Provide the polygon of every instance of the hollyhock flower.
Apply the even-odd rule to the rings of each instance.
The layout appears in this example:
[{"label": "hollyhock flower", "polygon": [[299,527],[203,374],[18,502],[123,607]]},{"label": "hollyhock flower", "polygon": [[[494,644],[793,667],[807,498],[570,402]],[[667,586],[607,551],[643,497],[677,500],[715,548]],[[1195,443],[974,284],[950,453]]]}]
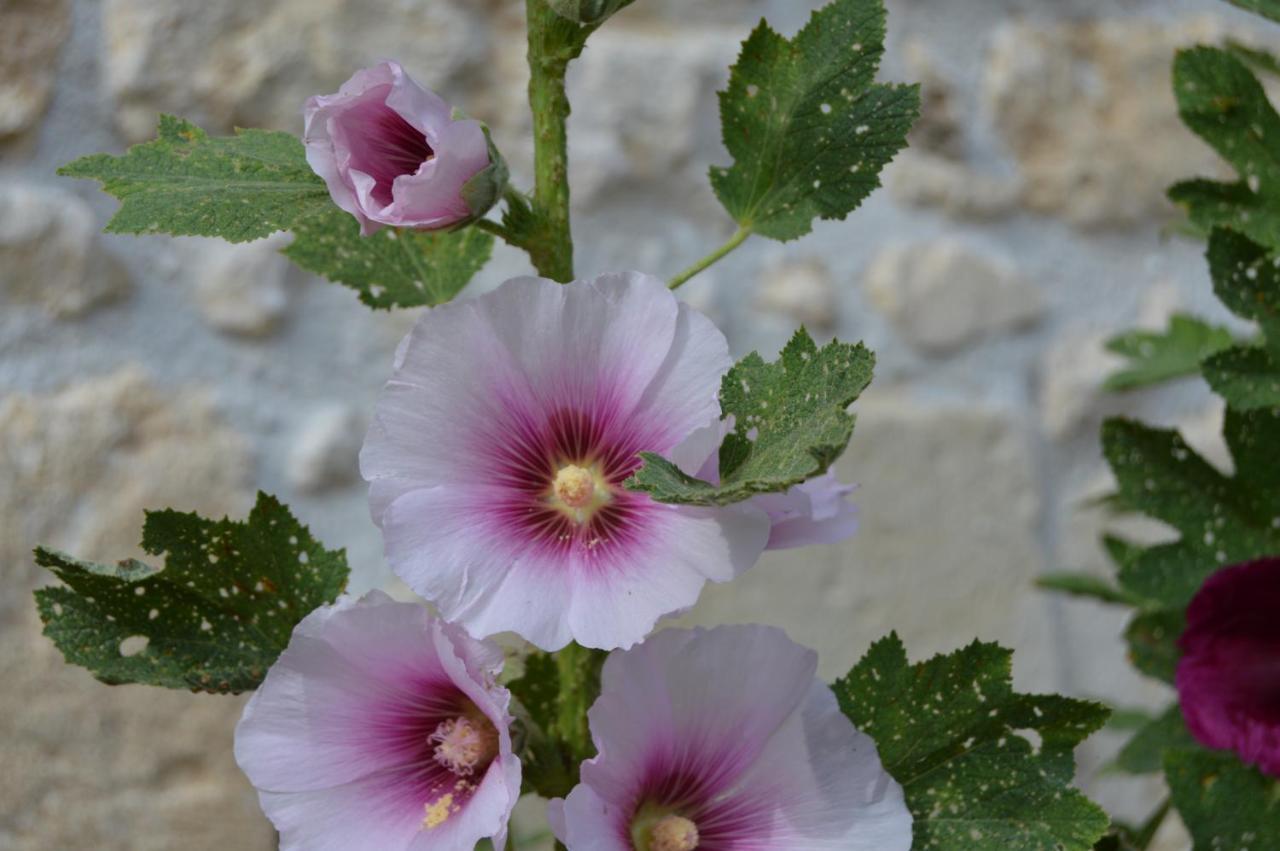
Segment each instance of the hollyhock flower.
[{"label": "hollyhock flower", "polygon": [[520,794],[521,770],[509,736],[508,692],[493,681],[502,664],[502,652],[437,619],[421,606],[396,602],[376,591],[359,601],[349,599],[315,610],[297,625],[290,643],[247,706],[235,734],[235,757],[257,790],[264,810],[281,835],[281,851],[470,851],[481,838],[490,837],[502,848],[509,814]]},{"label": "hollyhock flower", "polygon": [[[837,542],[852,536],[857,530],[857,509],[847,498],[857,487],[839,482],[833,472],[828,472],[779,494],[759,494],[746,503],[767,512],[772,524],[767,549],[782,549]],[[719,483],[718,452],[720,445],[733,428],[733,418],[729,417],[697,430],[670,454],[671,460],[686,474],[714,483]]]},{"label": "hollyhock flower", "polygon": [[512,630],[543,649],[556,649],[573,640],[590,647],[615,648],[641,640],[660,616],[693,605],[705,581],[727,581],[756,563],[769,535],[769,517],[757,507],[714,509],[663,505],[621,486],[638,466],[638,451],[668,452],[717,414],[719,381],[731,364],[726,341],[709,320],[677,301],[661,281],[631,272],[563,285],[539,278],[515,279],[476,299],[444,305],[426,312],[402,344],[361,454],[361,472],[371,481],[370,502],[392,568],[413,590],[437,604],[443,616],[479,636]]},{"label": "hollyhock flower", "polygon": [[[436,94],[417,85],[396,62],[386,62],[357,72],[334,95],[314,96],[306,102],[304,139],[308,163],[327,185],[334,203],[360,220],[363,235],[370,235],[385,225],[427,229],[446,228],[482,215],[501,193],[500,186],[476,193],[463,187],[491,166],[490,147],[481,123],[473,120],[455,120],[450,106]],[[487,199],[483,209],[475,209],[477,196]]]},{"label": "hollyhock flower", "polygon": [[873,742],[853,727],[828,687],[815,678],[817,654],[791,642],[780,629],[760,626],[730,626],[707,630],[665,630],[632,650],[614,652],[604,664],[601,695],[589,713],[590,728],[599,755],[582,765],[581,781],[563,801],[552,801],[550,816],[555,835],[572,851],[805,851],[837,848],[852,851],[908,851],[912,841],[912,821],[900,786],[883,770]]},{"label": "hollyhock flower", "polygon": [[1187,628],[1178,642],[1183,654],[1177,668],[1176,681],[1184,719],[1192,735],[1205,747],[1235,751],[1243,761],[1256,765],[1270,776],[1280,777],[1280,616],[1280,558],[1270,558],[1225,568],[1212,575],[1197,593],[1187,612]]}]

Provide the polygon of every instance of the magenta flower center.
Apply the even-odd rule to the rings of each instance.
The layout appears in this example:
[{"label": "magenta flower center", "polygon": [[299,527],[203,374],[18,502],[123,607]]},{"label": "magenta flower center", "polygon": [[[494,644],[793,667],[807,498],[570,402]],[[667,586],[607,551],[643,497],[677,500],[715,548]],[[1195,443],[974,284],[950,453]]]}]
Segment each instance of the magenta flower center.
[{"label": "magenta flower center", "polygon": [[364,103],[343,113],[338,119],[350,150],[350,168],[368,175],[374,180],[373,199],[384,206],[392,203],[394,182],[398,177],[415,174],[436,155],[425,135],[384,102],[392,87],[388,85]]}]

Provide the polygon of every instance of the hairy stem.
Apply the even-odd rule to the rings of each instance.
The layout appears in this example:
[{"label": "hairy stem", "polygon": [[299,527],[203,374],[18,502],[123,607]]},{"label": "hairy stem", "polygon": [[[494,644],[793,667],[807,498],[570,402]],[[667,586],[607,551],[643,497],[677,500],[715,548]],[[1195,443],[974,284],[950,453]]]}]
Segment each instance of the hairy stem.
[{"label": "hairy stem", "polygon": [[602,651],[586,648],[575,643],[571,643],[555,655],[559,684],[559,692],[557,704],[557,729],[574,759],[579,761],[588,757],[594,752],[587,720],[587,711],[599,694],[600,672],[606,654]]},{"label": "hairy stem", "polygon": [[531,208],[537,227],[522,244],[540,275],[562,282],[572,280],[574,274],[573,247],[570,226],[567,143],[567,122],[570,106],[565,90],[565,76],[569,62],[578,56],[591,29],[564,19],[551,10],[545,0],[526,0],[528,33],[529,99],[532,112],[535,152],[535,185]]},{"label": "hairy stem", "polygon": [[474,226],[481,230],[485,231],[513,245],[520,247],[514,234],[500,223],[485,219],[480,219],[474,223]]},{"label": "hairy stem", "polygon": [[727,255],[744,242],[751,234],[750,230],[740,227],[729,240],[710,254],[695,263],[671,279],[668,285],[673,290],[677,288]]}]

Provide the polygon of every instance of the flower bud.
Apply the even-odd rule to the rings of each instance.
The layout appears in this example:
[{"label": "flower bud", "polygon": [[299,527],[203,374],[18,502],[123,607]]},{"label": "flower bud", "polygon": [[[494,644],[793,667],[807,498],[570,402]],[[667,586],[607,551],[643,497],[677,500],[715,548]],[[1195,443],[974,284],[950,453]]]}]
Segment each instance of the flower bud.
[{"label": "flower bud", "polygon": [[306,103],[304,140],[309,165],[325,181],[334,203],[357,218],[366,237],[384,225],[429,230],[457,227],[481,216],[500,198],[505,186],[506,168],[480,122],[459,117],[441,97],[417,85],[396,62],[387,62],[356,72],[336,94],[312,97]]},{"label": "flower bud", "polygon": [[631,4],[635,0],[547,0],[548,4],[557,14],[579,23],[593,25],[601,23],[618,11]]}]

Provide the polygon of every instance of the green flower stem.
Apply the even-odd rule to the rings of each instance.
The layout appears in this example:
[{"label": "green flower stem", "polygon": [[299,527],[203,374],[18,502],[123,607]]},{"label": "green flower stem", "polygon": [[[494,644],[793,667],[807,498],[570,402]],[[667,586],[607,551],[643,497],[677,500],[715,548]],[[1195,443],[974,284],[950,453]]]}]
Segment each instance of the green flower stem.
[{"label": "green flower stem", "polygon": [[730,253],[745,241],[752,234],[749,229],[740,227],[728,241],[711,253],[671,279],[669,283],[669,288],[674,290]]},{"label": "green flower stem", "polygon": [[480,219],[473,223],[476,228],[489,233],[517,247],[522,247],[514,234],[500,223],[486,219]]},{"label": "green flower stem", "polygon": [[587,711],[599,693],[600,670],[607,654],[603,651],[586,648],[573,642],[555,654],[559,684],[559,692],[557,704],[557,726],[561,737],[575,760],[580,761],[595,753],[587,720]]},{"label": "green flower stem", "polygon": [[580,54],[587,36],[595,28],[580,25],[559,16],[542,0],[527,0],[529,99],[532,112],[535,153],[535,185],[532,211],[538,226],[522,243],[539,273],[562,283],[572,280],[574,274],[573,249],[570,227],[570,200],[568,180],[567,127],[570,106],[565,89],[565,76],[569,62]]}]

